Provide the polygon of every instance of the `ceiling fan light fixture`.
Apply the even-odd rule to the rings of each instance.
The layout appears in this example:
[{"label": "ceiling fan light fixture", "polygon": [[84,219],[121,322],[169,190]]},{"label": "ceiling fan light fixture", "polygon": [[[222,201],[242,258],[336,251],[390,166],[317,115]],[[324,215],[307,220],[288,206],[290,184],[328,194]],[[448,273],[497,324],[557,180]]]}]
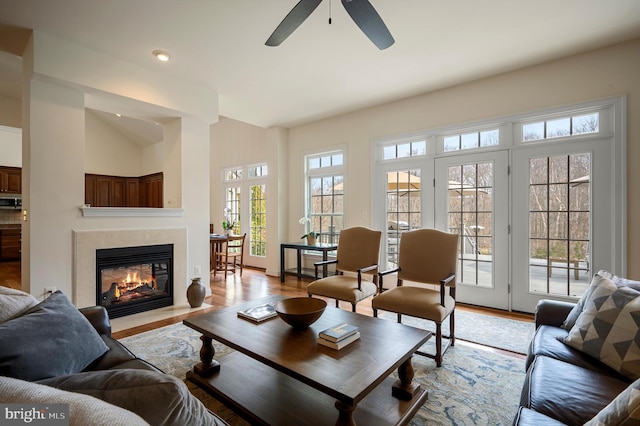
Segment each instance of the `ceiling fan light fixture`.
[{"label": "ceiling fan light fixture", "polygon": [[170,56],[167,52],[160,50],[154,50],[152,53],[158,60],[162,62],[166,62],[170,60]]}]

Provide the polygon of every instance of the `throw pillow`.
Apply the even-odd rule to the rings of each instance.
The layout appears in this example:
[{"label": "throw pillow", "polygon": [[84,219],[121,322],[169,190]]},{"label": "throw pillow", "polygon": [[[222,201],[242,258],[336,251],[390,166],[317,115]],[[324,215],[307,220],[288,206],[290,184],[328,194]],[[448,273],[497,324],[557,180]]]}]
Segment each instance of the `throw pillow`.
[{"label": "throw pillow", "polygon": [[[36,404],[69,404],[69,414],[68,425],[73,426],[136,426],[149,425],[144,420],[134,413],[87,395],[64,391],[47,386],[7,377],[0,377],[0,399],[3,403]],[[35,420],[34,424],[39,423]]]},{"label": "throw pillow", "polygon": [[180,380],[175,377],[155,371],[136,369],[116,369],[110,370],[84,372],[72,375],[43,380],[39,382],[59,389],[86,394],[131,411],[137,414],[150,424],[156,425],[212,426],[225,424],[220,419],[210,413],[202,403],[190,393],[186,385]]},{"label": "throw pillow", "polygon": [[640,292],[627,286],[618,287],[615,283],[603,277],[593,284],[593,288],[589,296],[585,301],[583,311],[578,318],[566,337],[558,338],[563,342],[597,359],[633,380],[640,378]]},{"label": "throw pillow", "polygon": [[30,294],[11,288],[0,286],[0,323],[4,322],[20,315],[33,306],[38,305],[38,300]]},{"label": "throw pillow", "polygon": [[31,381],[80,372],[109,349],[89,322],[73,305],[62,292],[58,291],[20,316],[0,324],[0,375]]},{"label": "throw pillow", "polygon": [[589,286],[585,292],[576,304],[572,309],[563,323],[561,327],[570,330],[574,326],[577,319],[584,309],[585,302],[590,296],[593,290],[595,285],[603,279],[602,275],[598,271],[593,277],[591,282]]},{"label": "throw pillow", "polygon": [[609,404],[604,408],[592,419],[585,424],[585,426],[607,426],[611,425],[624,426],[640,425],[640,380],[637,380],[622,392]]},{"label": "throw pillow", "polygon": [[584,308],[584,302],[590,295],[594,287],[598,283],[604,278],[609,280],[616,284],[619,287],[624,286],[628,286],[636,290],[640,291],[640,282],[618,277],[605,270],[601,270],[593,276],[590,285],[571,311],[561,326],[569,331],[574,325],[578,317]]}]

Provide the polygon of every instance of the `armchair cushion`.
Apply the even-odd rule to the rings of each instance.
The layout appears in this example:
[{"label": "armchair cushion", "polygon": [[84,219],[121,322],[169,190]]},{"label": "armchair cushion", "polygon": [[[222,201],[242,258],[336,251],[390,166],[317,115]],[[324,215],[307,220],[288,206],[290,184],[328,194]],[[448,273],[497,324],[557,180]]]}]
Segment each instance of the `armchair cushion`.
[{"label": "armchair cushion", "polygon": [[394,312],[399,312],[405,315],[441,322],[452,312],[455,306],[455,300],[449,295],[445,293],[445,306],[441,306],[441,292],[420,287],[412,286],[403,286],[393,288],[382,293],[375,297],[372,302],[373,308]]},{"label": "armchair cushion", "polygon": [[39,380],[44,378],[80,372],[109,349],[89,322],[71,303],[64,294],[58,291],[20,316],[0,325],[0,375],[31,381]]},{"label": "armchair cushion", "polygon": [[308,293],[321,296],[347,301],[352,303],[356,303],[376,293],[378,287],[375,283],[363,279],[361,282],[361,291],[358,288],[357,278],[346,275],[333,275],[313,282],[307,286]]}]

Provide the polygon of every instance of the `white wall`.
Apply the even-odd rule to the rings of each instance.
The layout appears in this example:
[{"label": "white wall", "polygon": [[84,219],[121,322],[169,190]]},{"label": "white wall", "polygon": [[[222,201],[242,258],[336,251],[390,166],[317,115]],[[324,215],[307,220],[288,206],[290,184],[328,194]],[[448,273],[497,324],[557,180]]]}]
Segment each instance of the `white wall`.
[{"label": "white wall", "polygon": [[97,116],[90,110],[85,110],[85,172],[88,173],[120,176],[137,177],[143,175],[143,148]]},{"label": "white wall", "polygon": [[[363,216],[362,211],[371,212],[370,175],[370,161],[371,141],[378,138],[401,135],[427,129],[481,120],[564,105],[623,95],[627,94],[628,118],[627,159],[628,163],[627,214],[627,260],[629,277],[640,279],[640,263],[633,260],[640,258],[640,199],[640,168],[637,163],[640,156],[640,77],[640,39],[626,43],[578,55],[391,103],[291,128],[289,132],[289,176],[288,191],[290,198],[287,204],[280,204],[280,208],[287,211],[288,217],[297,218],[303,214],[304,182],[299,177],[304,176],[303,157],[308,150],[343,144],[347,145],[347,168],[345,194],[345,226],[370,225],[371,215]],[[288,239],[295,239],[299,230],[297,223],[289,221]]]},{"label": "white wall", "polygon": [[22,111],[21,100],[19,99],[8,98],[0,95],[0,125],[3,125],[11,127],[20,128],[22,127]]},{"label": "white wall", "polygon": [[4,166],[21,167],[22,165],[22,132],[20,128],[9,127],[0,125],[0,165]]}]

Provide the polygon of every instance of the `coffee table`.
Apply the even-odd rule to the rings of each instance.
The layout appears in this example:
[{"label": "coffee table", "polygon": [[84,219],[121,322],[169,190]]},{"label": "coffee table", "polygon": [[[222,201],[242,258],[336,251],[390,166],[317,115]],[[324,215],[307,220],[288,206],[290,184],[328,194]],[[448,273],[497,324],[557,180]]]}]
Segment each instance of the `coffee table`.
[{"label": "coffee table", "polygon": [[[411,361],[413,353],[431,337],[431,332],[376,318],[328,307],[320,318],[306,330],[295,330],[277,317],[257,324],[237,317],[237,311],[265,303],[275,303],[284,296],[272,296],[185,319],[183,324],[202,333],[201,361],[186,377],[209,392],[253,424],[268,425],[301,425],[305,424],[370,425],[406,424],[427,399],[428,393],[412,380],[414,373]],[[342,349],[335,350],[317,344],[318,332],[344,322],[358,326],[362,338]],[[237,350],[215,361],[212,339]],[[397,368],[399,379],[395,380],[389,375]]]}]

